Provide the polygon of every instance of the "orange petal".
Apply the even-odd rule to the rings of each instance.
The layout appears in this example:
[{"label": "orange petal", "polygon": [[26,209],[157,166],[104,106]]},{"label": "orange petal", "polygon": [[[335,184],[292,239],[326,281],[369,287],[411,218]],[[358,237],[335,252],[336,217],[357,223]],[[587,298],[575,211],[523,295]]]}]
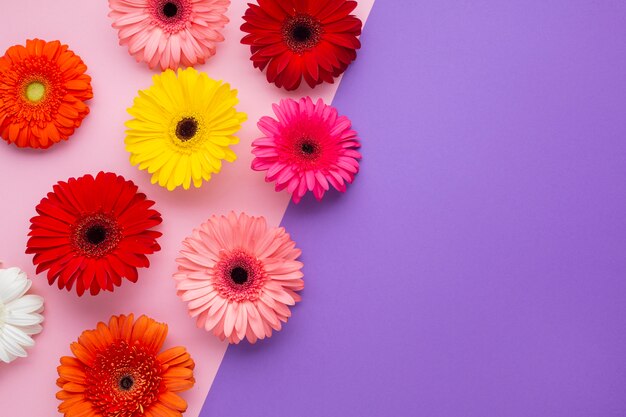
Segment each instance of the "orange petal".
[{"label": "orange petal", "polygon": [[144,315],[143,315],[138,318],[133,327],[130,339],[130,343],[132,344],[136,341],[145,342],[143,338],[146,331],[151,323],[151,319]]},{"label": "orange petal", "polygon": [[81,393],[85,391],[85,386],[83,385],[70,382],[64,384],[63,389],[66,391],[73,393]]},{"label": "orange petal", "polygon": [[63,410],[67,409],[80,402],[86,401],[85,400],[85,396],[82,394],[73,394],[69,395],[65,398],[60,398],[59,395],[61,392],[65,392],[66,391],[62,391],[58,393],[57,394],[57,399],[64,400],[59,406],[59,410]]},{"label": "orange petal", "polygon": [[157,356],[157,360],[162,364],[177,363],[177,359],[184,355],[189,356],[185,348],[180,346],[178,347],[174,347],[166,350],[161,353]]},{"label": "orange petal", "polygon": [[167,389],[173,392],[179,392],[188,390],[192,388],[194,384],[195,380],[177,379],[166,379],[164,382]]},{"label": "orange petal", "polygon": [[134,315],[130,314],[129,316],[120,316],[120,333],[121,339],[126,341],[130,341],[131,334],[133,327]]},{"label": "orange petal", "polygon": [[64,366],[62,365],[57,368],[59,376],[70,382],[75,382],[83,385],[86,381],[85,373],[80,369],[75,367],[69,366]]},{"label": "orange petal", "polygon": [[193,377],[193,372],[191,369],[182,367],[171,367],[162,375],[166,379],[188,379]]},{"label": "orange petal", "polygon": [[157,402],[149,408],[149,409],[153,416],[158,417],[180,417],[183,415],[179,411],[173,410],[158,402]]},{"label": "orange petal", "polygon": [[65,413],[65,417],[83,417],[94,416],[98,415],[95,411],[91,402],[84,401],[75,404],[69,409]]},{"label": "orange petal", "polygon": [[143,337],[143,340],[147,347],[153,352],[158,352],[161,348],[166,338],[168,329],[166,324],[161,323],[157,323],[156,321],[152,321],[151,325],[147,329]]},{"label": "orange petal", "polygon": [[159,401],[169,408],[183,412],[187,410],[187,402],[179,396],[172,392],[167,391],[159,395]]},{"label": "orange petal", "polygon": [[86,365],[91,365],[94,359],[94,355],[85,348],[81,344],[74,342],[69,346],[72,352],[80,361]]}]

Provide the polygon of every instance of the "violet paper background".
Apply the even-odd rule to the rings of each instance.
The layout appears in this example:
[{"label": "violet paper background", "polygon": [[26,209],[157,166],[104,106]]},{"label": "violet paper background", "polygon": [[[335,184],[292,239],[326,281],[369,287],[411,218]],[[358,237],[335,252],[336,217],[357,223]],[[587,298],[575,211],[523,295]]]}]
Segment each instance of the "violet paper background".
[{"label": "violet paper background", "polygon": [[626,184],[626,2],[575,0],[441,1],[377,0],[362,37],[364,48],[343,80],[334,105],[352,119],[363,140],[363,169],[345,195],[330,194],[321,205],[310,199],[289,207],[283,223],[304,252],[306,288],[293,316],[282,332],[256,345],[230,346],[202,411],[201,416],[493,416],[550,417],[626,416]]}]

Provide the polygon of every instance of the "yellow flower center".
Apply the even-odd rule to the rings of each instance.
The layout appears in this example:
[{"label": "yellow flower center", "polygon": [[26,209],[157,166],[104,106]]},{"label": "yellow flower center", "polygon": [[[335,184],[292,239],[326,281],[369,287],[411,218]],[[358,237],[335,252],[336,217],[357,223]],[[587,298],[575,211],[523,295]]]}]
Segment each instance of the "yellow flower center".
[{"label": "yellow flower center", "polygon": [[38,81],[33,81],[27,85],[26,90],[26,98],[32,103],[37,103],[42,100],[45,94],[46,90],[45,85]]}]

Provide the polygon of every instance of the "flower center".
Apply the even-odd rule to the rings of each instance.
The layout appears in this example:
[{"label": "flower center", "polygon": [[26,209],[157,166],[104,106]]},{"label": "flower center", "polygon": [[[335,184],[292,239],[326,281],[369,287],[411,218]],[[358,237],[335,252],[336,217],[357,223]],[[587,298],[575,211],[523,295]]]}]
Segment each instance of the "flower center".
[{"label": "flower center", "polygon": [[301,139],[296,146],[296,148],[299,154],[306,159],[312,160],[317,158],[320,153],[320,146],[317,141],[315,141],[309,138],[305,137],[305,138]]},{"label": "flower center", "polygon": [[159,388],[162,382],[161,367],[153,353],[144,345],[136,343],[131,346],[126,341],[119,341],[100,351],[91,367],[85,371],[87,382],[84,395],[93,405],[100,415],[107,417],[134,417],[138,415],[140,410],[145,409],[158,400]]},{"label": "flower center", "polygon": [[266,273],[263,266],[263,263],[254,256],[243,249],[236,249],[230,252],[223,253],[219,262],[215,265],[213,273],[213,286],[223,298],[233,301],[241,302],[246,300],[251,301],[257,300],[266,280]]},{"label": "flower center", "polygon": [[308,155],[310,155],[314,153],[316,149],[315,144],[308,142],[304,142],[303,144],[302,142],[301,148],[302,152]]},{"label": "flower center", "polygon": [[230,274],[232,279],[234,283],[241,285],[247,282],[248,278],[248,272],[243,268],[239,266],[236,267],[232,269]]},{"label": "flower center", "polygon": [[5,99],[3,112],[11,111],[21,122],[43,123],[53,121],[65,96],[70,93],[65,86],[67,81],[56,63],[50,61],[46,56],[32,56],[14,64],[12,71],[16,78],[10,81],[11,89],[19,93],[16,102],[8,97],[5,92],[1,93]]},{"label": "flower center", "polygon": [[162,10],[165,17],[171,18],[176,16],[178,12],[178,5],[172,2],[167,2],[163,5],[163,9]]},{"label": "flower center", "polygon": [[128,391],[132,388],[134,384],[134,380],[131,375],[125,375],[120,379],[119,384],[120,389],[124,391]]},{"label": "flower center", "polygon": [[32,103],[37,103],[42,100],[45,94],[46,89],[44,84],[38,81],[33,81],[27,85],[26,90],[26,99]]},{"label": "flower center", "polygon": [[292,38],[298,42],[305,42],[311,39],[313,33],[310,26],[306,25],[297,25],[293,27],[292,32]]},{"label": "flower center", "polygon": [[192,0],[141,0],[148,5],[150,14],[153,16],[152,24],[159,26],[165,33],[170,34],[178,33],[184,30],[191,23],[192,13]]},{"label": "flower center", "polygon": [[282,30],[283,39],[287,46],[294,52],[300,54],[305,52],[311,49],[317,45],[321,39],[322,29],[321,23],[315,18],[309,15],[301,14],[289,18],[284,22]]},{"label": "flower center", "polygon": [[101,225],[96,225],[89,227],[85,233],[85,236],[88,242],[94,245],[97,245],[103,242],[106,238],[107,233],[106,228]]},{"label": "flower center", "polygon": [[105,256],[116,248],[122,237],[122,230],[116,221],[103,214],[98,213],[86,216],[78,221],[74,227],[72,233],[72,242],[76,250],[83,256],[95,258]]},{"label": "flower center", "polygon": [[196,134],[198,130],[198,123],[196,119],[190,117],[186,117],[179,121],[177,124],[175,133],[177,137],[181,142],[185,142],[193,138]]}]

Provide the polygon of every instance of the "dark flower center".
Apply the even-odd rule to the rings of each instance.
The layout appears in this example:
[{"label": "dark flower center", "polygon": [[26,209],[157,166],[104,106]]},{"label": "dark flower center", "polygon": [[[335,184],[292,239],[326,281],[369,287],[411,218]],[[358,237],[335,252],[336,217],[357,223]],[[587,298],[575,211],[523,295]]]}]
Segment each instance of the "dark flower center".
[{"label": "dark flower center", "polygon": [[315,159],[319,156],[320,152],[320,148],[319,144],[315,141],[309,138],[304,137],[296,146],[296,150],[297,149],[300,156],[310,160]]},{"label": "dark flower center", "polygon": [[107,215],[100,213],[94,213],[79,219],[73,227],[72,236],[72,242],[75,249],[83,256],[97,258],[106,255],[117,247],[123,236],[122,231],[116,220]]},{"label": "dark flower center", "polygon": [[311,29],[312,28],[307,25],[296,25],[292,30],[292,35],[293,39],[299,42],[305,42],[309,40],[313,34]]},{"label": "dark flower center", "polygon": [[107,232],[106,228],[100,225],[93,225],[86,230],[85,235],[86,240],[93,245],[97,245],[101,243],[105,240],[107,236]]},{"label": "dark flower center", "polygon": [[321,39],[322,29],[322,24],[315,18],[309,15],[301,14],[288,18],[283,25],[282,31],[284,43],[294,52],[300,54],[309,50],[316,46]]},{"label": "dark flower center", "polygon": [[121,378],[119,382],[119,386],[122,391],[128,391],[132,388],[134,384],[134,380],[132,376],[128,375],[126,375]]},{"label": "dark flower center", "polygon": [[315,152],[316,148],[314,144],[309,142],[304,142],[303,144],[302,142],[301,148],[302,152],[308,155],[312,154]]},{"label": "dark flower center", "polygon": [[163,13],[166,17],[171,18],[176,16],[178,12],[178,7],[175,3],[171,2],[168,2],[163,5]]},{"label": "dark flower center", "polygon": [[198,130],[198,123],[196,119],[188,117],[183,119],[179,121],[176,127],[176,134],[177,138],[183,142],[185,142],[193,138],[196,134]]},{"label": "dark flower center", "polygon": [[243,302],[244,301],[253,301],[259,298],[261,291],[264,287],[267,277],[263,263],[253,254],[241,249],[235,249],[229,252],[225,252],[221,254],[219,262],[215,266],[215,276],[212,281],[215,289],[222,297],[231,301]]},{"label": "dark flower center", "polygon": [[230,274],[232,279],[234,283],[241,285],[247,282],[248,280],[248,274],[247,270],[241,267],[236,267],[232,269]]}]

